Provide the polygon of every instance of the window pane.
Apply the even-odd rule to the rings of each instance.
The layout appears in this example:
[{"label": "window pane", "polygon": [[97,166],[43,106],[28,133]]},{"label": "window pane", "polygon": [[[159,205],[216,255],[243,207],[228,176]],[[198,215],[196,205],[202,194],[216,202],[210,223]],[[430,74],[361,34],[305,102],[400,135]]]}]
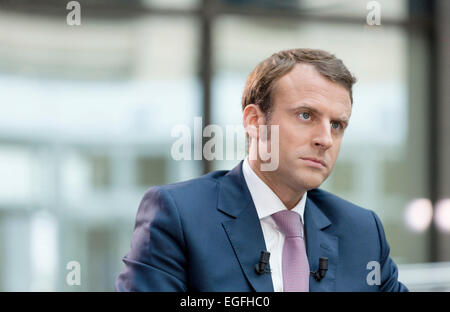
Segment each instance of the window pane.
[{"label": "window pane", "polygon": [[143,4],[146,6],[151,7],[165,8],[184,9],[194,8],[200,5],[200,0],[169,0],[171,1],[163,0],[143,0]]},{"label": "window pane", "polygon": [[221,0],[222,3],[230,5],[239,8],[243,7],[257,9],[263,8],[272,10],[276,9],[280,12],[287,10],[291,11],[295,10],[301,13],[307,14],[311,16],[325,16],[348,17],[360,18],[366,21],[366,16],[375,8],[381,12],[381,21],[386,18],[400,20],[407,18],[408,10],[408,4],[407,0],[398,0],[394,1],[390,0],[369,1],[365,0],[266,0],[262,1],[258,0]]},{"label": "window pane", "polygon": [[[17,262],[25,267],[19,279],[14,275],[18,272],[1,267],[2,281],[18,280],[12,287],[16,290],[87,290],[112,291],[111,279],[124,267],[120,260],[129,249],[129,240],[139,203],[146,190],[153,185],[183,180],[201,174],[200,162],[176,161],[171,157],[170,148],[175,139],[171,135],[172,128],[180,124],[191,128],[195,116],[201,115],[201,90],[197,74],[198,46],[198,22],[192,18],[157,16],[120,19],[83,19],[80,27],[66,25],[64,19],[20,13],[1,13],[0,19],[0,143],[8,142],[19,148],[0,148],[0,172],[8,178],[8,184],[0,188],[1,222],[10,223],[13,208],[24,207],[22,226],[29,232],[40,230],[25,217],[37,210],[45,211],[53,221],[58,241],[50,241],[49,247],[54,249],[56,267],[38,271],[40,259],[28,256],[16,260],[20,256],[33,254],[36,244],[29,235],[14,238],[9,234],[0,237],[0,246],[25,246],[26,252],[8,252],[10,256],[1,265]],[[65,283],[66,263],[72,260],[78,261],[85,275],[79,288],[75,289]],[[49,270],[54,270],[50,280],[44,282]],[[7,285],[0,282],[0,289],[9,289]],[[51,234],[37,237],[43,240]]]}]

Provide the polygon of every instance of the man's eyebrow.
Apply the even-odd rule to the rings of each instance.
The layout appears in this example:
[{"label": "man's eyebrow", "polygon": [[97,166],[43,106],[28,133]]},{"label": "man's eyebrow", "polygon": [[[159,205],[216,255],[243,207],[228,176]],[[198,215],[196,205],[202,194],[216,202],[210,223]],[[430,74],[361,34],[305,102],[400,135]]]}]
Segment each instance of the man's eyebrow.
[{"label": "man's eyebrow", "polygon": [[[293,108],[292,107],[292,111],[297,111],[302,109],[306,109],[311,111],[318,115],[322,115],[322,113],[320,111],[313,107],[307,104],[301,104],[303,105],[299,105]],[[349,120],[349,117],[345,116],[343,116],[343,117],[335,119],[334,120],[334,121],[338,121],[348,124]]]}]

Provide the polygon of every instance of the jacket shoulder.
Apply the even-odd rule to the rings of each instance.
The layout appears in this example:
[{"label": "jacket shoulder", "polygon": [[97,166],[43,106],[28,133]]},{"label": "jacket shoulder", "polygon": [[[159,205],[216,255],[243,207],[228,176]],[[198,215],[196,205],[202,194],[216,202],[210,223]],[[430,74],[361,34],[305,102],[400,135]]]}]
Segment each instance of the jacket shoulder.
[{"label": "jacket shoulder", "polygon": [[168,197],[173,200],[177,207],[181,209],[185,206],[194,207],[201,207],[205,205],[205,203],[211,203],[211,201],[215,201],[216,192],[218,188],[218,184],[221,178],[228,173],[228,170],[221,170],[219,171],[214,171],[199,177],[179,182],[162,185],[153,186],[147,189],[142,199],[144,200],[149,197],[155,196],[156,193],[164,197]]},{"label": "jacket shoulder", "polygon": [[344,220],[346,224],[352,223],[363,224],[367,225],[367,222],[375,226],[375,214],[372,210],[364,208],[360,206],[322,189],[314,189],[309,191],[307,196],[314,202],[323,213],[329,217],[332,222],[342,223]]},{"label": "jacket shoulder", "polygon": [[210,187],[216,185],[222,176],[223,176],[229,172],[228,170],[220,170],[218,171],[214,171],[204,175],[198,177],[183,181],[162,185],[155,186],[161,190],[167,191],[173,195],[175,194],[197,191],[203,188],[201,187]]}]

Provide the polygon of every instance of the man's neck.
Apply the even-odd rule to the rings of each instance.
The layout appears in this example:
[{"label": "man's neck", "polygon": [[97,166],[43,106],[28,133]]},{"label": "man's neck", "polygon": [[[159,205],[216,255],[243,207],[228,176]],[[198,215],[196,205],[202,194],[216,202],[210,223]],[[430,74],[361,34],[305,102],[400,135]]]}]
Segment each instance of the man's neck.
[{"label": "man's neck", "polygon": [[286,207],[286,208],[290,210],[295,207],[304,195],[306,190],[298,191],[300,190],[294,190],[285,183],[279,179],[277,179],[276,171],[260,171],[260,163],[257,161],[248,159],[250,166],[257,176],[272,190],[283,203]]}]

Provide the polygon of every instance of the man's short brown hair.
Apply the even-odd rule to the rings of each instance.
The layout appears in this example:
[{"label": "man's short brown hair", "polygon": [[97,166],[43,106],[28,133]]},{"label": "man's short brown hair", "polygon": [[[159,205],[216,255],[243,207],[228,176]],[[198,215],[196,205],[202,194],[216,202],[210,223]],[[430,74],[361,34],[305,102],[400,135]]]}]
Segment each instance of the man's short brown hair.
[{"label": "man's short brown hair", "polygon": [[265,115],[266,123],[270,121],[270,114],[273,108],[273,104],[271,100],[272,92],[277,80],[291,71],[295,65],[300,63],[311,64],[322,75],[326,78],[343,86],[349,93],[351,102],[353,105],[352,88],[353,84],[356,82],[356,78],[351,74],[342,61],[326,51],[315,49],[291,49],[278,52],[258,64],[248,77],[246,83],[242,98],[242,109],[244,110],[247,105],[252,104],[258,105],[261,110]]}]

